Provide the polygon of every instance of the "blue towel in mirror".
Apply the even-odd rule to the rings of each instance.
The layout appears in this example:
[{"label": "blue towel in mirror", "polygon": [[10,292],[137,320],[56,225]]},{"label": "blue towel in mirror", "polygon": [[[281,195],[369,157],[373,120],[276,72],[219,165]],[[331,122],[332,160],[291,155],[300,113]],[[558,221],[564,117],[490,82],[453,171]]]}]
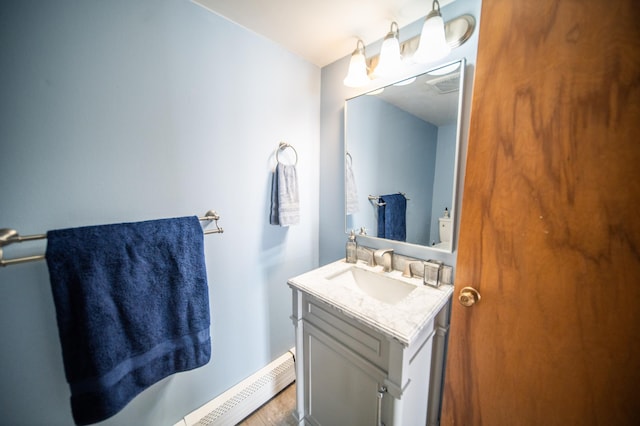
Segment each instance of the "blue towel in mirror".
[{"label": "blue towel in mirror", "polygon": [[156,382],[174,373],[193,369],[208,363],[211,353],[209,329],[210,323],[209,301],[204,254],[203,232],[197,216],[49,231],[46,256],[55,306],[66,377],[71,389],[71,409],[76,424],[83,425],[99,422],[116,414],[138,394]]},{"label": "blue towel in mirror", "polygon": [[406,197],[400,193],[379,196],[378,217],[378,237],[399,241],[406,241]]}]

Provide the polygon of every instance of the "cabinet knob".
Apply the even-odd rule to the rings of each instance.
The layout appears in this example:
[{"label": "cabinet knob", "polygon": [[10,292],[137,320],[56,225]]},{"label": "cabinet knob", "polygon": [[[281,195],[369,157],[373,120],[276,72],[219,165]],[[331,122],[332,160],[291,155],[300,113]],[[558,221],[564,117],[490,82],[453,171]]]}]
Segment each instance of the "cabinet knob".
[{"label": "cabinet knob", "polygon": [[481,298],[480,294],[477,290],[472,287],[464,287],[460,292],[458,297],[459,301],[462,305],[466,307],[472,307],[475,303],[479,302]]}]

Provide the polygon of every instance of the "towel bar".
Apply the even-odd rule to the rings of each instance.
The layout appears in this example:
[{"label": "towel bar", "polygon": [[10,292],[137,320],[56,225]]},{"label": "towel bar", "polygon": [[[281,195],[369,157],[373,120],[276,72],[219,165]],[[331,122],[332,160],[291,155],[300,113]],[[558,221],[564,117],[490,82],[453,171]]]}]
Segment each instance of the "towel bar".
[{"label": "towel bar", "polygon": [[[45,260],[45,255],[39,255],[27,256],[11,259],[4,259],[3,254],[2,247],[14,243],[19,243],[27,241],[39,240],[47,238],[46,234],[38,234],[23,236],[19,235],[16,230],[7,228],[0,228],[0,267],[3,267],[16,264],[42,260]],[[225,231],[217,224],[220,217],[215,211],[210,210],[206,212],[204,216],[197,218],[201,221],[209,222],[214,221],[215,229],[205,230],[202,233],[207,234],[222,233]]]},{"label": "towel bar", "polygon": [[[386,203],[377,201],[382,197],[378,196],[369,195],[368,198],[370,201],[374,201],[374,204],[378,206],[382,206],[386,205]],[[406,197],[406,193],[400,192],[397,193],[400,194],[404,196],[406,200],[410,200],[411,199]]]}]

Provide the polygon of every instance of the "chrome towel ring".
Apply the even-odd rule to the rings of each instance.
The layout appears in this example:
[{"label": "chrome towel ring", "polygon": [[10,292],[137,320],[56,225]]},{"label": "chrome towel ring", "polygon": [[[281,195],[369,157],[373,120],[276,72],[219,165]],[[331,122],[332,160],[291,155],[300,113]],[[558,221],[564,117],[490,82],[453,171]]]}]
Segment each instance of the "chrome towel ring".
[{"label": "chrome towel ring", "polygon": [[290,144],[285,142],[280,142],[277,150],[276,151],[276,159],[278,163],[283,164],[279,159],[279,152],[284,150],[287,148],[291,148],[293,151],[295,155],[295,161],[293,165],[297,165],[298,160],[298,156],[297,152],[294,147]]}]

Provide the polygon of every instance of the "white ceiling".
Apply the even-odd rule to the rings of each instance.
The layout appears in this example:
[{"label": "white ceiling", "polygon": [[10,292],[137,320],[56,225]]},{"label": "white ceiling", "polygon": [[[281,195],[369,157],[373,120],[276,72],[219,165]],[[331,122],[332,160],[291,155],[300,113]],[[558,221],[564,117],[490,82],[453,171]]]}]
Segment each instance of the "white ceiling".
[{"label": "white ceiling", "polygon": [[[276,42],[297,55],[320,67],[327,65],[351,53],[355,49],[357,38],[363,39],[365,46],[380,39],[388,32],[392,21],[396,21],[401,28],[427,15],[432,7],[432,0],[191,0],[196,3],[250,30]],[[443,7],[455,0],[441,0],[439,5]]]}]

